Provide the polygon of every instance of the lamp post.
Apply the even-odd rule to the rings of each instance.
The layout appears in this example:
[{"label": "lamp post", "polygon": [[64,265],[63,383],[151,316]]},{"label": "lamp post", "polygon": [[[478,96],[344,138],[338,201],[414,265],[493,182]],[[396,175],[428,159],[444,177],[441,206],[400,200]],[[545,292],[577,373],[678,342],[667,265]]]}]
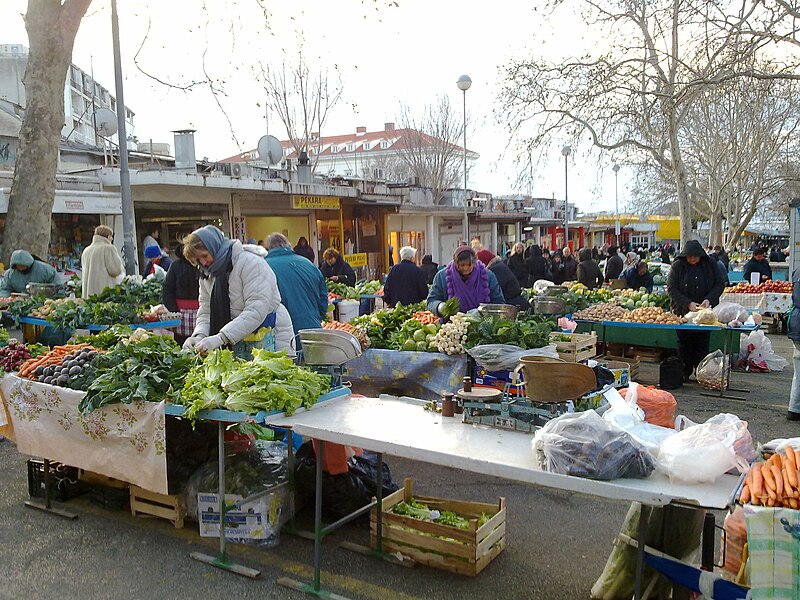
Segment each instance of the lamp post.
[{"label": "lamp post", "polygon": [[615,176],[615,245],[619,248],[619,239],[621,230],[618,197],[618,173],[621,167],[617,164],[614,164],[612,168]]},{"label": "lamp post", "polygon": [[463,133],[464,141],[463,145],[464,173],[464,196],[463,200],[464,206],[463,227],[465,244],[469,244],[469,220],[467,208],[467,159],[466,136],[466,91],[471,87],[472,81],[468,75],[461,75],[456,82],[458,88],[463,92]]},{"label": "lamp post", "polygon": [[570,146],[564,145],[561,152],[565,160],[564,164],[565,166],[565,199],[564,210],[565,208],[564,217],[564,242],[565,247],[569,247],[569,231],[568,222],[569,218],[568,199],[568,157],[571,152]]}]

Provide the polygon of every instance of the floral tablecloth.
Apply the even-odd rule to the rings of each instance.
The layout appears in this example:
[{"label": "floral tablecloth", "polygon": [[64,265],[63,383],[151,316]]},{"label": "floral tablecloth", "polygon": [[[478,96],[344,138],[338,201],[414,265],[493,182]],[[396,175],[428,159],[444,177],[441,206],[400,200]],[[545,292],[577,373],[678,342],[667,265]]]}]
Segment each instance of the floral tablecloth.
[{"label": "floral tablecloth", "polygon": [[139,402],[102,407],[83,416],[79,413],[78,406],[85,393],[35,382],[9,375],[0,380],[1,396],[13,424],[18,450],[24,454],[46,458],[131,483],[154,492],[167,494],[166,444],[165,439],[165,416],[163,403]]},{"label": "floral tablecloth", "polygon": [[738,304],[751,311],[757,311],[763,313],[785,313],[792,309],[792,305],[791,294],[770,292],[770,293],[749,294],[735,293],[723,293],[720,297],[720,302],[732,302]]},{"label": "floral tablecloth", "polygon": [[437,353],[368,349],[355,359],[345,363],[345,379],[351,382],[353,392],[367,396],[376,396],[382,393],[391,393],[419,398],[425,400],[439,399],[444,392],[455,393],[461,386],[463,378],[466,374],[466,355],[449,355]]}]

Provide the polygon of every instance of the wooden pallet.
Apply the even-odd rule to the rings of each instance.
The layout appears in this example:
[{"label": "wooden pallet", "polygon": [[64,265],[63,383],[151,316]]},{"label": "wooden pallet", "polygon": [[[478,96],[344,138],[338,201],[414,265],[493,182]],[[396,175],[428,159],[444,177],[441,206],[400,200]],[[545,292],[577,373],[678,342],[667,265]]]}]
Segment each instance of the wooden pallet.
[{"label": "wooden pallet", "polygon": [[[382,534],[382,547],[384,552],[401,554],[418,563],[463,575],[474,576],[481,572],[506,547],[506,516],[505,499],[501,497],[496,504],[459,501],[414,495],[412,479],[406,478],[403,488],[383,499]],[[412,498],[436,510],[451,510],[469,519],[470,527],[465,530],[427,521],[418,520],[391,512],[394,505]],[[371,510],[371,545],[375,549],[377,537],[376,508]],[[493,515],[489,521],[478,527],[478,520],[484,513]]]},{"label": "wooden pallet", "polygon": [[131,512],[134,517],[138,514],[153,516],[169,520],[176,528],[180,529],[184,527],[184,521],[186,512],[179,495],[166,495],[153,492],[131,485],[130,488],[130,500]]},{"label": "wooden pallet", "polygon": [[[557,333],[551,334],[551,342],[555,343],[559,358],[567,362],[579,362],[596,357],[596,352],[597,336],[596,332],[585,334],[574,333],[570,334],[562,334]],[[567,335],[571,338],[570,341],[562,341],[557,338]]]},{"label": "wooden pallet", "polygon": [[632,348],[633,356],[642,362],[649,363],[660,363],[663,359],[663,350],[659,348],[640,346],[633,346]]}]

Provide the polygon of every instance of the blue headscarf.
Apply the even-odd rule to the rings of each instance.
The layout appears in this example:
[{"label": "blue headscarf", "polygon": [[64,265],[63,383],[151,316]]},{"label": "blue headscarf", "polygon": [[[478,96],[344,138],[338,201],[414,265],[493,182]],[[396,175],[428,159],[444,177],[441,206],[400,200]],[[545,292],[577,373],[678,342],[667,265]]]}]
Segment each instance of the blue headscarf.
[{"label": "blue headscarf", "polygon": [[231,265],[231,256],[233,240],[225,238],[221,230],[212,225],[207,225],[192,232],[198,236],[208,251],[214,258],[214,262],[209,268],[205,268],[201,264],[200,268],[206,276],[213,276],[215,277],[229,269]]}]

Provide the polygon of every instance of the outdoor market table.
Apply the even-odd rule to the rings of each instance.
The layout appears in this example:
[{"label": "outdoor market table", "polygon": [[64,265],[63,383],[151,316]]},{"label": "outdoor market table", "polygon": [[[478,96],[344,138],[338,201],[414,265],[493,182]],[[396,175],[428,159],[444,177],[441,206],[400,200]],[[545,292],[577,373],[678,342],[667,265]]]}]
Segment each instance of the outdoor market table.
[{"label": "outdoor market table", "polygon": [[[181,323],[180,318],[171,320],[148,322],[137,324],[129,324],[128,327],[135,329],[139,328],[148,330],[157,329],[164,329],[178,327]],[[33,317],[20,317],[19,320],[20,323],[46,327],[54,325],[47,320]],[[108,325],[102,325],[91,324],[78,328],[92,331],[102,331],[112,326]]]},{"label": "outdoor market table", "polygon": [[[673,325],[617,322],[618,321],[600,321],[576,320],[578,324],[576,333],[587,333],[595,330],[603,342],[605,347],[606,343],[621,343],[639,346],[673,349],[677,349],[677,338],[673,331],[680,327],[687,330],[692,327],[700,327],[704,331],[711,331],[709,350],[723,349],[726,341],[726,336],[721,327],[688,325]],[[738,352],[738,339],[734,339],[730,350]]]},{"label": "outdoor market table", "polygon": [[[422,461],[551,488],[582,493],[609,499],[629,501],[660,507],[672,504],[698,509],[723,509],[730,505],[739,484],[740,477],[725,475],[710,484],[670,483],[665,476],[655,473],[646,479],[620,479],[612,481],[597,481],[542,471],[537,465],[531,447],[532,436],[524,433],[465,424],[458,417],[450,419],[423,409],[421,400],[389,397],[373,398],[344,396],[290,417],[267,417],[266,425],[290,429],[300,435],[323,441],[359,447],[375,451],[378,455],[378,473],[380,473],[383,453],[408,459]],[[320,587],[321,538],[340,524],[377,506],[377,552],[381,552],[382,527],[381,523],[382,497],[381,485],[377,485],[377,498],[375,502],[327,527],[322,526],[322,444],[318,444],[317,464],[313,585],[284,578],[278,580],[279,584],[320,597],[333,597]],[[641,591],[641,562],[637,562],[637,592]],[[647,518],[641,518],[639,525],[639,539],[643,538]],[[644,545],[640,543],[638,561],[643,561]]]}]

